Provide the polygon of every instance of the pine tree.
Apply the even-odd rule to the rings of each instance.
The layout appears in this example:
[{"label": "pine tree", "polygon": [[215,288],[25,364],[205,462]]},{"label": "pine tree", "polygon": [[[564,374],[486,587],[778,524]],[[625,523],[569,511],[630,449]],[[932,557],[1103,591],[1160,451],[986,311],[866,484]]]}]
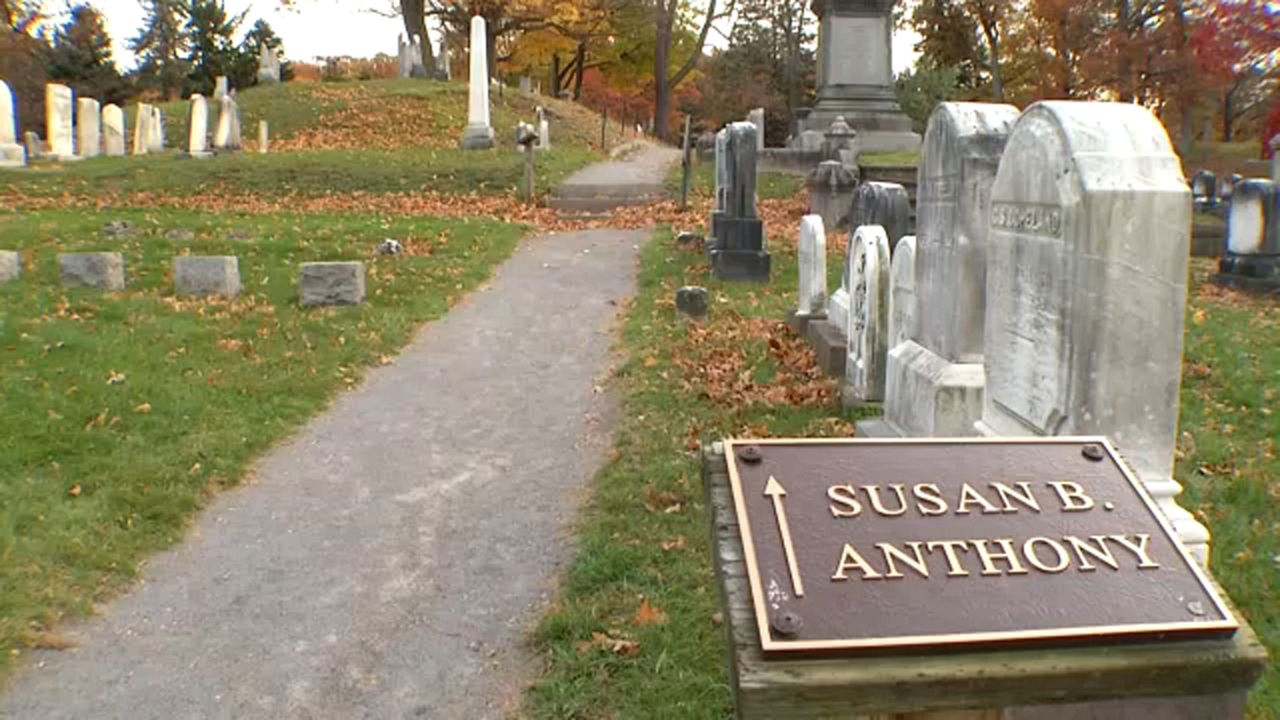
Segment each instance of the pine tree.
[{"label": "pine tree", "polygon": [[217,76],[227,76],[235,87],[244,87],[253,83],[252,74],[247,77],[241,76],[245,71],[246,64],[242,63],[241,52],[235,45],[234,37],[246,14],[228,16],[223,0],[191,0],[187,13],[187,20],[184,31],[189,52],[187,59],[190,70],[187,79],[188,92],[211,94],[215,88]]},{"label": "pine tree", "polygon": [[72,87],[78,95],[96,98],[103,102],[120,102],[125,94],[124,83],[112,57],[111,40],[100,12],[87,3],[72,7],[69,21],[55,32],[49,62],[50,75],[52,79]]},{"label": "pine tree", "polygon": [[139,35],[130,41],[129,47],[139,58],[137,76],[143,84],[159,88],[166,98],[176,98],[181,91],[188,67],[183,55],[187,48],[187,38],[183,30],[183,22],[187,16],[187,10],[181,0],[140,0],[146,12],[143,27]]}]

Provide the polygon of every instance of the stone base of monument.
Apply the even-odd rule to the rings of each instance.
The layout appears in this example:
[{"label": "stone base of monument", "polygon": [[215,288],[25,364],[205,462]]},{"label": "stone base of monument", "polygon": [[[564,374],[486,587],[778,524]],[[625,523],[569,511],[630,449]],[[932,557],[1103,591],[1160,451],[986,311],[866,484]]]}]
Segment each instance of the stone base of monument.
[{"label": "stone base of monument", "polygon": [[813,720],[836,717],[864,720],[1126,720],[1135,718],[1239,720],[1244,717],[1245,694],[1266,665],[1266,650],[1246,623],[1230,638],[1061,646],[1049,648],[987,647],[981,650],[956,650],[948,653],[897,650],[868,655],[764,654],[733,493],[723,447],[717,442],[703,450],[702,475],[706,506],[710,515],[713,560],[724,617],[730,680],[738,720]]},{"label": "stone base of monument", "polygon": [[885,417],[858,423],[859,437],[970,437],[976,434],[974,425],[982,416],[985,378],[983,365],[951,363],[910,339],[889,351],[887,363]]},{"label": "stone base of monument", "polygon": [[807,326],[807,338],[810,344],[814,349],[818,365],[826,374],[841,378],[845,377],[845,365],[848,353],[846,335],[842,328],[838,327],[828,319],[810,321]]},{"label": "stone base of monument", "polygon": [[1219,272],[1212,276],[1213,281],[1220,285],[1259,294],[1280,293],[1280,257],[1267,255],[1253,256],[1234,255],[1229,253],[1219,261]]},{"label": "stone base of monument", "polygon": [[464,130],[463,136],[461,142],[461,148],[466,150],[481,149],[489,149],[495,146],[494,132],[491,126],[476,126],[468,125]]},{"label": "stone base of monument", "polygon": [[771,270],[771,257],[767,251],[759,250],[742,250],[726,249],[721,246],[711,251],[711,269],[714,278],[723,281],[735,281],[768,282]]},{"label": "stone base of monument", "polygon": [[1280,295],[1280,276],[1268,278],[1261,278],[1239,275],[1218,273],[1212,276],[1212,280],[1215,284],[1255,294],[1273,294]]},{"label": "stone base of monument", "polygon": [[826,320],[825,314],[821,315],[815,314],[800,314],[798,310],[793,309],[787,312],[786,321],[790,329],[799,337],[806,338],[809,325],[813,322]]},{"label": "stone base of monument", "polygon": [[857,131],[858,142],[863,152],[914,152],[919,150],[922,144],[922,137],[913,131],[911,119],[899,110],[863,109],[856,105],[842,105],[827,103],[814,108],[807,116],[798,121],[796,136],[797,140],[806,131],[825,132],[838,117],[843,117],[848,125]]},{"label": "stone base of monument", "polygon": [[26,150],[23,146],[15,143],[0,143],[0,167],[21,167],[25,166],[27,157]]}]

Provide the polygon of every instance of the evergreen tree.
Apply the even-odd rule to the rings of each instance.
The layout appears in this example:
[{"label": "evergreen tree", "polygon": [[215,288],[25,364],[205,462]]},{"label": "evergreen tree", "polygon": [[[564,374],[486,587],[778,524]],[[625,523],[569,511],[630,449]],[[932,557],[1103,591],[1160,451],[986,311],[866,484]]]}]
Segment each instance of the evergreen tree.
[{"label": "evergreen tree", "polygon": [[100,12],[87,3],[72,7],[69,21],[55,32],[49,62],[49,71],[52,79],[72,87],[78,95],[95,98],[103,102],[120,102],[125,97],[125,84],[112,58],[111,41]]},{"label": "evergreen tree", "polygon": [[234,37],[246,14],[228,15],[223,0],[191,0],[187,12],[187,19],[184,32],[189,51],[187,62],[190,68],[186,84],[188,92],[195,93],[211,94],[215,88],[217,76],[227,76],[234,87],[245,87],[253,83],[252,76],[244,77],[246,65],[234,41]]},{"label": "evergreen tree", "polygon": [[252,73],[252,81],[256,82],[256,75],[261,49],[264,45],[272,49],[281,60],[281,81],[292,81],[293,75],[291,64],[283,59],[283,42],[267,21],[259,19],[248,32],[240,46],[240,54]]},{"label": "evergreen tree", "polygon": [[143,27],[139,35],[130,41],[129,48],[139,57],[139,64],[136,74],[142,84],[159,88],[166,98],[175,99],[182,89],[188,66],[183,56],[187,48],[187,38],[183,31],[183,22],[188,13],[181,0],[140,0],[146,12]]}]

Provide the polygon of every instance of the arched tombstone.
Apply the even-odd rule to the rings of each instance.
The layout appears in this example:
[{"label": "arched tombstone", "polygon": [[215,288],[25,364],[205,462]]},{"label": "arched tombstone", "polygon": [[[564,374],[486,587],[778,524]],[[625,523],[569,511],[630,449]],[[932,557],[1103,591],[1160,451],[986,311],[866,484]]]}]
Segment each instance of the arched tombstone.
[{"label": "arched tombstone", "polygon": [[885,380],[885,364],[888,347],[890,260],[889,239],[883,227],[876,225],[857,227],[853,235],[847,270],[850,280],[850,307],[846,334],[848,340],[843,401],[846,408],[855,407],[883,400]]},{"label": "arched tombstone", "polygon": [[[899,345],[909,340],[918,332],[919,304],[916,288],[917,236],[906,236],[899,241],[897,249],[893,252],[890,266],[889,299],[888,347],[890,351]],[[886,394],[889,389],[886,385]]]},{"label": "arched tombstone", "polygon": [[24,147],[18,140],[17,122],[15,97],[11,88],[6,82],[0,80],[0,167],[22,167],[26,165],[26,151]]},{"label": "arched tombstone", "polygon": [[1133,104],[1082,102],[1041,102],[1022,114],[1009,136],[992,191],[988,245],[984,359],[986,383],[982,417],[975,427],[986,436],[1042,436],[1099,435],[1111,438],[1161,507],[1188,549],[1205,561],[1209,533],[1173,499],[1182,490],[1172,477],[1178,415],[1192,208],[1191,194],[1166,131],[1150,111]]},{"label": "arched tombstone", "polygon": [[1253,292],[1280,293],[1280,186],[1270,180],[1260,179],[1248,179],[1240,182],[1234,189],[1227,212],[1227,228],[1225,252],[1219,263],[1219,273],[1214,276],[1214,281],[1223,285]]},{"label": "arched tombstone", "polygon": [[212,156],[209,147],[209,111],[206,99],[201,94],[193,94],[190,99],[188,153],[191,158],[206,158]]},{"label": "arched tombstone", "polygon": [[798,261],[799,273],[798,307],[790,313],[789,324],[800,336],[805,333],[809,322],[826,318],[827,291],[826,238],[824,221],[820,215],[811,214],[802,217],[799,228]]},{"label": "arched tombstone", "polygon": [[124,156],[126,152],[126,124],[123,110],[115,104],[109,104],[103,108],[103,135],[104,155],[109,156]]},{"label": "arched tombstone", "polygon": [[1214,209],[1219,205],[1218,190],[1218,183],[1216,175],[1212,172],[1207,170],[1201,170],[1193,175],[1190,184],[1194,202],[1197,210],[1205,211]]},{"label": "arched tombstone", "polygon": [[977,103],[943,103],[932,115],[926,132],[921,163],[918,171],[916,287],[919,295],[918,326],[909,337],[891,346],[888,360],[884,417],[858,422],[859,433],[865,436],[939,437],[972,435],[982,412],[984,315],[985,311],[987,223],[991,189],[1008,134],[1020,114],[1012,105]]},{"label": "arched tombstone", "polygon": [[102,120],[100,102],[90,98],[77,98],[76,128],[77,132],[77,149],[79,156],[86,158],[101,156],[102,151]]},{"label": "arched tombstone", "polygon": [[77,159],[75,151],[73,123],[74,101],[73,91],[65,85],[51,83],[46,86],[46,116],[48,155],[55,160],[65,161]]},{"label": "arched tombstone", "polygon": [[136,105],[134,130],[132,140],[132,155],[142,155],[148,153],[154,133],[151,128],[155,118],[150,105],[142,103]]}]

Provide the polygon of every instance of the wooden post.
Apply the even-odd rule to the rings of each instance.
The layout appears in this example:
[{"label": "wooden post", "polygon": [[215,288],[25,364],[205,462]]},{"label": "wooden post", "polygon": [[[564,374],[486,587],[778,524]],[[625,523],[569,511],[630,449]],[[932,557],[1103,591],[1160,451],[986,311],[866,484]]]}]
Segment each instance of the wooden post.
[{"label": "wooden post", "polygon": [[691,163],[691,158],[690,154],[691,146],[690,136],[691,130],[691,115],[686,115],[684,126],[682,153],[682,182],[681,211],[688,211],[688,198],[690,181]]},{"label": "wooden post", "polygon": [[608,107],[607,106],[603,108],[601,115],[602,119],[601,134],[601,146],[603,151],[608,153],[607,138]]}]

